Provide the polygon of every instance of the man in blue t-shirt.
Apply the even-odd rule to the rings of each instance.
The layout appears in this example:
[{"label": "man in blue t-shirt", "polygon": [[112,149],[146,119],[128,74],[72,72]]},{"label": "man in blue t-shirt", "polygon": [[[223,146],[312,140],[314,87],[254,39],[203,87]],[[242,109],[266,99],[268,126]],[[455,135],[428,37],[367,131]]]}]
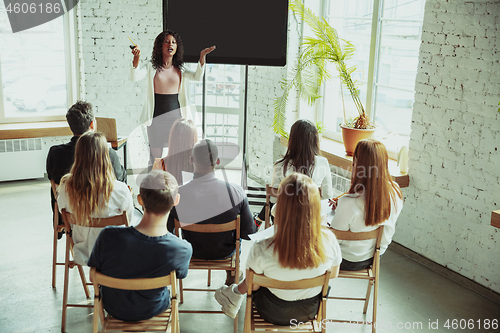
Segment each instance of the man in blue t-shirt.
[{"label": "man in blue t-shirt", "polygon": [[[170,211],[179,201],[178,186],[174,176],[164,171],[154,170],[145,177],[140,186],[139,202],[144,208],[144,215],[140,223],[134,227],[107,227],[102,230],[94,246],[88,265],[95,268],[100,272],[108,276],[127,279],[138,278],[150,278],[164,276],[175,270],[179,279],[186,278],[193,247],[186,241],[180,239],[168,232],[166,226]],[[136,321],[148,319],[166,310],[170,304],[170,297],[168,288],[139,291],[128,291],[102,287],[103,306],[108,313],[117,319],[131,321]]]}]

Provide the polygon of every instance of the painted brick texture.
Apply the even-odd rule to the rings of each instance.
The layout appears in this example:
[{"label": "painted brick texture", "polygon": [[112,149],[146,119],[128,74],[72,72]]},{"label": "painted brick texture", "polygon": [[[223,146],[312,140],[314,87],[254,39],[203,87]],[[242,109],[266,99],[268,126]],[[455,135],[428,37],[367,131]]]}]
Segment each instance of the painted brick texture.
[{"label": "painted brick texture", "polygon": [[500,231],[490,225],[491,211],[500,208],[500,115],[497,110],[500,99],[500,2],[472,1],[464,2],[428,0],[426,4],[420,52],[410,146],[410,187],[404,190],[405,204],[402,215],[399,219],[394,240],[426,257],[463,275],[495,291],[500,293],[500,263],[497,258],[500,248]]}]

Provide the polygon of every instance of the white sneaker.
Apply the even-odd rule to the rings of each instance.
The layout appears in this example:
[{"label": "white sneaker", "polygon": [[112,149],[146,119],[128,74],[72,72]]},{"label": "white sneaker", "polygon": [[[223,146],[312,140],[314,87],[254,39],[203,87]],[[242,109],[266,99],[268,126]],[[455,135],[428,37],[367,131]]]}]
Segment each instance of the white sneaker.
[{"label": "white sneaker", "polygon": [[232,288],[238,286],[234,284],[230,286],[225,286],[225,285],[215,291],[215,298],[222,307],[223,313],[230,317],[234,319],[239,311],[241,305],[244,298],[243,294],[236,293]]}]

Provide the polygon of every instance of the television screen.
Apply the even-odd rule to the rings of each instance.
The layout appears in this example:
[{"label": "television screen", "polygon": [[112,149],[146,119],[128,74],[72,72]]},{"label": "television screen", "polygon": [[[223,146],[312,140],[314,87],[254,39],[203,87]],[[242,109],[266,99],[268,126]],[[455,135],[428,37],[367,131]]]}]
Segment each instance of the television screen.
[{"label": "television screen", "polygon": [[176,32],[180,35],[184,44],[184,62],[198,62],[201,49],[214,45],[216,49],[207,56],[210,63],[249,65],[286,66],[287,27],[288,15],[288,0],[163,0],[163,27]]}]

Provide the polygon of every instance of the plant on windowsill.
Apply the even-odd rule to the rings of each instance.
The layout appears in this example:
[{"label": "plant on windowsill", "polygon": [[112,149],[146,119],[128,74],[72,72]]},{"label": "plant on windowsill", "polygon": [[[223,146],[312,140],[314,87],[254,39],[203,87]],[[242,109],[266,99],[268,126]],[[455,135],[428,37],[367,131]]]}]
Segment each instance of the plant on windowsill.
[{"label": "plant on windowsill", "polygon": [[316,123],[316,127],[318,131],[319,137],[319,141],[321,141],[322,137],[322,135],[326,127],[326,125],[321,121],[317,121]]},{"label": "plant on windowsill", "polygon": [[[365,112],[364,108],[359,97],[359,91],[356,82],[352,80],[351,74],[356,70],[356,66],[347,67],[345,61],[352,57],[356,48],[349,41],[339,38],[336,30],[328,24],[325,18],[320,18],[298,0],[290,0],[290,9],[309,25],[314,33],[314,37],[305,37],[301,44],[297,62],[291,70],[290,74],[280,82],[283,90],[283,95],[275,99],[273,128],[276,133],[288,138],[288,134],[285,129],[286,106],[288,102],[288,97],[292,88],[296,88],[298,95],[312,105],[320,96],[319,91],[321,84],[332,77],[326,67],[328,63],[335,63],[341,82],[341,91],[342,84],[346,86],[353,100],[358,112],[358,117],[348,121],[345,116],[345,107],[343,102],[344,121],[341,125],[344,144],[347,155],[352,155],[357,142],[364,138],[372,137],[375,129]],[[352,133],[355,137],[351,138]],[[344,98],[342,93],[342,102]]]}]

